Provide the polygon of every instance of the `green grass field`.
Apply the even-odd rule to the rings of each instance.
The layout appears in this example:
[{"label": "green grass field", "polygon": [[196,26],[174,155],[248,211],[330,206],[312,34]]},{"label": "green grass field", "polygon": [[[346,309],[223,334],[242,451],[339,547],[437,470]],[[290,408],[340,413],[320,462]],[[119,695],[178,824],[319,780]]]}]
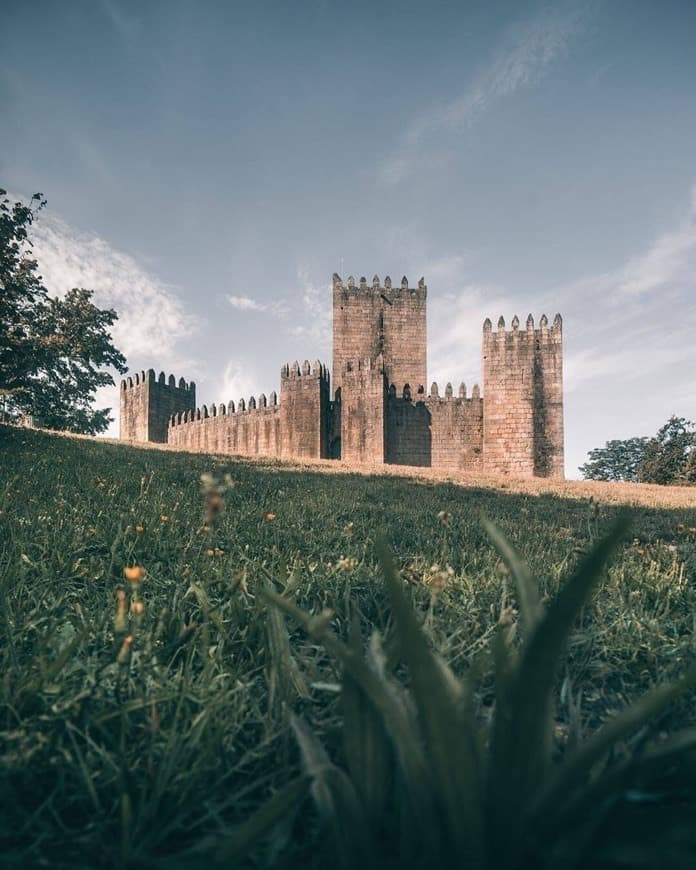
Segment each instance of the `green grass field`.
[{"label": "green grass field", "polygon": [[[423,629],[455,674],[475,673],[477,715],[485,721],[494,701],[490,646],[502,614],[507,624],[516,622],[518,601],[509,575],[481,525],[482,513],[494,521],[528,562],[546,602],[556,595],[563,580],[608,526],[619,507],[543,495],[525,495],[390,476],[340,475],[204,456],[140,449],[0,427],[0,865],[77,867],[198,866],[190,848],[216,844],[298,773],[300,759],[289,723],[290,713],[302,714],[334,758],[340,754],[340,667],[319,643],[265,602],[258,591],[269,584],[313,615],[330,609],[335,633],[346,639],[351,623],[359,626],[363,643],[378,629],[389,652],[394,623],[374,549],[375,536],[384,532]],[[631,526],[591,603],[584,607],[558,672],[554,752],[561,757],[569,740],[588,734],[652,686],[677,679],[695,659],[696,510],[634,508]],[[323,866],[316,850],[318,824],[306,800],[253,851],[247,866]],[[686,695],[649,726],[651,736],[694,724],[693,696]],[[127,580],[123,570],[137,565],[145,570],[141,583]]]}]

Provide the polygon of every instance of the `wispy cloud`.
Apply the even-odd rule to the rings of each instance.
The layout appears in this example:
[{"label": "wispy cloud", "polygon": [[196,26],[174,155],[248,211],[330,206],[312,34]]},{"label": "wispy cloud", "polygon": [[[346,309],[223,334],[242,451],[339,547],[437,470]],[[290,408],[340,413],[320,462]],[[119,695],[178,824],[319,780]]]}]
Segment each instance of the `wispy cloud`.
[{"label": "wispy cloud", "polygon": [[[605,309],[611,321],[616,315],[623,321],[629,316],[644,316],[647,311],[665,304],[675,293],[683,300],[685,291],[694,287],[696,272],[696,183],[689,190],[689,200],[684,214],[677,224],[661,233],[642,251],[637,252],[624,262],[604,272],[583,275],[564,285],[552,288],[547,295],[565,306],[582,306],[586,311],[589,300]],[[587,325],[595,331],[596,323]],[[693,294],[686,297],[693,299]]]},{"label": "wispy cloud", "polygon": [[283,317],[288,313],[288,305],[284,300],[280,300],[269,303],[263,303],[251,297],[247,296],[227,295],[226,298],[230,305],[238,311],[247,312],[266,312],[274,316]]},{"label": "wispy cloud", "polygon": [[267,306],[249,297],[241,296],[227,295],[227,299],[231,306],[241,311],[265,311]]},{"label": "wispy cloud", "polygon": [[[115,308],[119,317],[112,329],[114,343],[124,354],[131,370],[147,368],[156,361],[157,365],[175,373],[196,374],[198,369],[192,360],[183,355],[182,346],[198,327],[197,320],[190,314],[174,290],[144,269],[129,255],[114,248],[104,239],[78,231],[54,214],[43,213],[32,228],[33,251],[49,294],[61,296],[74,286],[93,290],[95,303],[103,308]],[[97,402],[118,408],[118,395],[115,388],[106,388],[98,393]]]},{"label": "wispy cloud", "polygon": [[246,402],[251,395],[258,396],[264,389],[267,396],[272,389],[278,390],[277,386],[260,387],[254,364],[250,361],[239,358],[235,358],[228,360],[221,377],[211,380],[210,384],[206,386],[206,394],[211,395],[211,400],[224,402],[226,405],[231,399],[237,403],[239,399],[244,398]]},{"label": "wispy cloud", "polygon": [[618,286],[618,292],[622,294],[642,294],[656,289],[665,290],[684,280],[693,280],[696,255],[696,184],[691,188],[690,205],[687,215],[677,227],[659,237],[645,253],[630,260],[623,268]]},{"label": "wispy cloud", "polygon": [[[548,294],[567,315],[568,343],[565,365],[566,393],[571,394],[584,390],[592,382],[615,388],[641,380],[654,384],[687,385],[696,362],[696,346],[693,342],[696,316],[696,184],[689,191],[689,202],[684,215],[673,227],[663,232],[641,252],[637,252],[625,262],[605,272],[582,276],[565,286],[555,288]],[[628,393],[635,394],[635,386]]]},{"label": "wispy cloud", "polygon": [[437,288],[448,287],[448,293],[437,292],[429,301],[428,320],[428,378],[439,382],[442,388],[449,381],[457,388],[460,382],[465,381],[470,390],[474,383],[482,384],[481,358],[482,326],[486,316],[495,319],[501,314],[510,319],[517,309],[509,293],[503,288],[483,285],[472,281],[464,258],[460,256],[447,256],[424,263],[424,269],[427,282]]},{"label": "wispy cloud", "polygon": [[458,129],[472,124],[477,116],[493,104],[512,95],[520,89],[540,80],[554,61],[565,53],[571,40],[585,30],[592,4],[587,2],[549,3],[532,18],[511,26],[504,34],[489,63],[478,71],[460,96],[455,99],[428,109],[415,118],[405,132],[398,147],[379,168],[378,177],[382,184],[389,185],[397,184],[409,173],[415,164],[427,158],[423,140],[447,129]]},{"label": "wispy cloud", "polygon": [[289,332],[294,338],[302,339],[303,345],[312,349],[312,356],[317,357],[329,365],[331,361],[332,309],[330,285],[326,282],[317,281],[313,278],[310,268],[301,265],[297,270],[296,280],[300,288],[299,303],[294,312],[300,321],[290,327]]}]

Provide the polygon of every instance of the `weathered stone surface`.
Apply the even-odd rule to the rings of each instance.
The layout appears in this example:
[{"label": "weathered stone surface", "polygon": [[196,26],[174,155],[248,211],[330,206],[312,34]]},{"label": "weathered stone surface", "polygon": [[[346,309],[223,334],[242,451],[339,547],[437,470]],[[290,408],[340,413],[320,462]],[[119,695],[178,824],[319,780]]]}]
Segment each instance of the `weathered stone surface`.
[{"label": "weathered stone surface", "polygon": [[328,458],[328,431],[329,375],[325,367],[317,363],[312,370],[306,360],[300,372],[295,366],[286,373],[281,373],[280,415],[281,425],[281,457]]},{"label": "weathered stone surface", "polygon": [[334,391],[342,386],[342,374],[347,363],[376,358],[380,353],[383,357],[384,371],[388,381],[401,387],[407,383],[414,392],[426,381],[426,354],[427,350],[426,317],[427,287],[422,280],[417,288],[402,286],[392,287],[389,279],[389,286],[345,286],[335,274],[333,285],[333,365]]},{"label": "weathered stone surface", "polygon": [[195,408],[195,385],[149,371],[128,378],[121,386],[121,439],[166,442],[191,450],[255,456],[298,458],[340,458],[349,463],[389,463],[529,476],[563,477],[563,437],[562,321],[558,314],[551,325],[543,314],[536,329],[531,314],[523,331],[515,314],[508,332],[501,316],[495,332],[489,318],[483,323],[483,367],[485,398],[475,384],[469,398],[463,383],[455,396],[451,383],[442,392],[434,382],[426,395],[426,285],[422,277],[413,289],[405,276],[395,287],[388,275],[381,287],[379,277],[342,280],[334,274],[333,287],[334,340],[333,348],[335,396],[331,399],[329,372],[319,361],[287,364],[281,368],[280,402],[275,392],[228,403]]},{"label": "weathered stone surface", "polygon": [[187,384],[182,378],[177,387],[173,374],[166,383],[163,371],[157,379],[154,370],[150,369],[121,381],[120,398],[120,439],[135,442],[148,442],[166,443],[168,439],[168,426],[170,418],[176,413],[195,409],[196,395],[194,382]]},{"label": "weathered stone surface", "polygon": [[507,332],[501,316],[497,333],[484,326],[483,341],[483,367],[485,398],[485,410],[483,424],[483,442],[484,470],[496,473],[506,473],[525,476],[562,477],[564,456],[563,437],[562,323],[559,315],[549,329],[547,318],[542,314],[539,328],[534,330],[531,315],[527,322],[528,330]]},{"label": "weathered stone surface", "polygon": [[385,460],[385,417],[386,385],[383,358],[379,356],[375,359],[368,358],[354,363],[347,363],[342,373],[342,384],[340,396],[341,412],[341,458],[348,462],[382,464]]}]

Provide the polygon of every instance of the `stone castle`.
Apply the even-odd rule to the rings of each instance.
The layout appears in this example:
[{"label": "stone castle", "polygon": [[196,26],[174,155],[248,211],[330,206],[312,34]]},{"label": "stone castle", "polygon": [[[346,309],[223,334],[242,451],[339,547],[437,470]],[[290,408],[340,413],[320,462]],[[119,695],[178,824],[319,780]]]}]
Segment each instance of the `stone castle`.
[{"label": "stone castle", "polygon": [[405,277],[394,287],[390,278],[344,282],[333,274],[333,385],[327,367],[318,361],[281,367],[279,398],[276,392],[226,404],[197,407],[195,384],[150,370],[120,382],[120,438],[127,441],[169,443],[189,450],[275,458],[334,458],[349,463],[392,464],[521,476],[562,477],[564,461],[562,351],[562,320],[557,314],[551,325],[543,314],[536,329],[531,314],[522,330],[516,315],[507,331],[502,316],[495,331],[489,318],[483,323],[483,397],[477,384],[469,396],[463,383],[455,394],[449,383],[442,394],[435,382],[426,394],[426,286],[422,278],[414,289]]}]

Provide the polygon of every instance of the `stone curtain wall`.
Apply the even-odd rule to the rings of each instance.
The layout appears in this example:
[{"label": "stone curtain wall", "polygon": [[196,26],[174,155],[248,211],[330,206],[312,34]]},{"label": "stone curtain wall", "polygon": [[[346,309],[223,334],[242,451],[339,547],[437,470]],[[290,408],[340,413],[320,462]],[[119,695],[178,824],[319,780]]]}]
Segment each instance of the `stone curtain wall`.
[{"label": "stone curtain wall", "polygon": [[281,370],[281,395],[280,410],[281,456],[289,458],[328,458],[329,375],[327,369],[317,359],[311,368],[309,363],[306,359],[301,368],[297,362],[291,366],[285,365]]},{"label": "stone curtain wall", "polygon": [[348,363],[376,358],[382,353],[384,371],[389,383],[402,384],[409,383],[414,393],[426,380],[426,311],[427,289],[422,278],[416,288],[409,288],[406,276],[398,287],[393,287],[391,279],[387,276],[382,287],[379,277],[375,275],[370,285],[363,276],[357,286],[351,275],[345,286],[338,274],[333,275],[333,390],[341,389],[343,372]]},{"label": "stone curtain wall", "polygon": [[532,315],[527,318],[526,330],[520,330],[518,317],[513,318],[511,331],[506,331],[504,318],[499,319],[497,332],[493,332],[491,321],[486,319],[483,329],[483,367],[485,398],[483,433],[484,469],[490,472],[526,476],[563,477],[562,320],[558,314],[550,328],[545,314],[540,320],[539,328],[535,330]]},{"label": "stone curtain wall", "polygon": [[454,397],[451,384],[446,385],[444,398],[439,395],[438,385],[433,383],[426,405],[430,414],[432,439],[431,456],[431,465],[436,468],[467,471],[481,471],[483,464],[483,403],[478,385],[474,385],[471,397],[467,398],[465,384],[460,385],[458,396]]},{"label": "stone curtain wall", "polygon": [[178,383],[172,374],[167,380],[163,371],[157,379],[154,369],[150,369],[121,381],[120,400],[120,439],[129,441],[167,443],[169,420],[175,413],[195,410],[195,384],[191,381],[188,385],[182,377]]},{"label": "stone curtain wall", "polygon": [[193,452],[214,452],[233,455],[270,457],[281,456],[280,413],[276,393],[272,392],[268,400],[263,393],[257,400],[252,396],[247,403],[241,398],[235,407],[234,401],[219,406],[213,405],[208,409],[205,405],[195,411],[174,415],[169,424],[168,443]]},{"label": "stone curtain wall", "polygon": [[447,385],[444,396],[440,396],[438,385],[433,382],[429,397],[424,399],[422,394],[417,396],[417,401],[405,397],[406,389],[398,397],[391,388],[387,404],[387,439],[386,454],[388,463],[421,466],[429,466],[451,470],[480,470],[482,466],[483,418],[483,404],[478,386],[474,387],[471,398],[467,398],[465,385],[461,384],[458,397],[453,396],[452,384]]},{"label": "stone curtain wall", "polygon": [[385,411],[386,387],[382,357],[346,363],[342,376],[342,384],[340,396],[341,406],[341,459],[347,462],[381,464],[385,463]]},{"label": "stone curtain wall", "polygon": [[431,421],[430,413],[423,401],[414,401],[390,394],[387,405],[386,463],[419,466],[430,466],[432,441],[430,425]]}]

